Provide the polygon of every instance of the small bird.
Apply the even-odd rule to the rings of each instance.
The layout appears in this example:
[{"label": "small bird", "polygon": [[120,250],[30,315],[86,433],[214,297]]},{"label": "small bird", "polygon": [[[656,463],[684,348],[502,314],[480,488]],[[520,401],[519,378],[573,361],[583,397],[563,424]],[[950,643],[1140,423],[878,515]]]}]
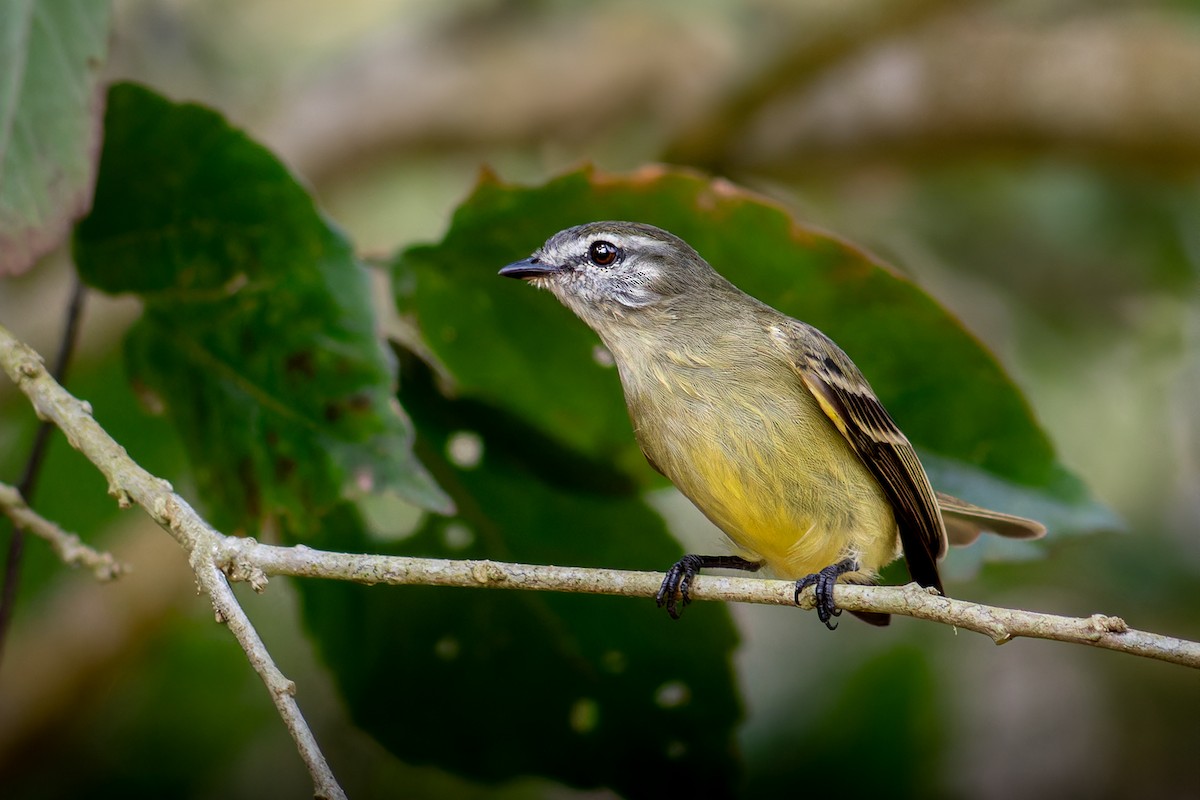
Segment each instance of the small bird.
[{"label": "small bird", "polygon": [[[656,597],[674,619],[690,601],[689,587],[702,568],[767,569],[779,577],[796,580],[795,599],[813,585],[819,620],[832,630],[840,611],[832,601],[835,582],[873,583],[881,568],[903,555],[913,581],[944,593],[937,566],[949,543],[968,544],[984,530],[1020,540],[1041,537],[1046,529],[1039,522],[988,510],[934,491],[914,450],[849,357],[826,335],[746,294],[716,272],[690,245],[672,234],[644,223],[603,221],[559,231],[529,257],[503,267],[499,275],[524,280],[548,291],[596,332],[616,362],[637,442],[651,466],[671,480],[732,542],[736,555],[686,555],[669,570]],[[865,611],[855,614],[873,624],[886,625],[890,615]]]}]

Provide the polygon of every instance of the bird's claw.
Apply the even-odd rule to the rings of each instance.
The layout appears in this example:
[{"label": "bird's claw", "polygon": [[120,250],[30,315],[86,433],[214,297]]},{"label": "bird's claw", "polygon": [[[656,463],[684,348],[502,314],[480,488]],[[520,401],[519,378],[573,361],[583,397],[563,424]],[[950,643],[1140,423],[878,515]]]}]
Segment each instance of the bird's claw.
[{"label": "bird's claw", "polygon": [[810,587],[814,587],[814,605],[819,619],[830,630],[837,629],[837,623],[830,621],[835,617],[840,616],[843,611],[834,604],[833,589],[839,576],[858,569],[858,564],[849,558],[824,568],[797,581],[794,596],[794,602],[799,605],[801,593]]},{"label": "bird's claw", "polygon": [[703,566],[701,557],[694,555],[685,555],[669,569],[656,595],[657,607],[665,607],[669,615],[674,619],[679,619],[683,608],[691,603],[690,588],[693,580],[699,570]]}]

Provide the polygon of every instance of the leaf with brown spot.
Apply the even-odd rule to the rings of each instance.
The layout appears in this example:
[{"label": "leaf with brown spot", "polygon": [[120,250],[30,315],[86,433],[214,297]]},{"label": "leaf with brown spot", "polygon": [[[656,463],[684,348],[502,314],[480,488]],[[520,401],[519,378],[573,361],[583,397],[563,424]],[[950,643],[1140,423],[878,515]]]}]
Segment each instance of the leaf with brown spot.
[{"label": "leaf with brown spot", "polygon": [[323,217],[310,196],[268,151],[206,107],[173,103],[141,87],[123,83],[111,89],[94,209],[76,230],[75,253],[80,273],[89,284],[113,293],[139,294],[146,310],[125,343],[130,375],[158,395],[188,448],[202,497],[221,526],[255,531],[265,515],[310,520],[363,491],[363,484],[395,491],[420,506],[447,512],[450,503],[412,454],[412,426],[394,399],[395,363],[376,333],[367,275],[344,236]]}]

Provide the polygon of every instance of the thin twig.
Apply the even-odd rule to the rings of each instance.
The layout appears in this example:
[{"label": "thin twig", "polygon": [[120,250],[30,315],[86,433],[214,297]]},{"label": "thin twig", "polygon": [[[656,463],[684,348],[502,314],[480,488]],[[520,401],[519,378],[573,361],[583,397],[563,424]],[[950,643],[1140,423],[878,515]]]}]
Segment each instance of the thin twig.
[{"label": "thin twig", "polygon": [[[0,590],[0,662],[3,658],[4,646],[14,612],[25,541],[25,529],[15,524],[6,554],[3,586]],[[62,384],[65,380],[66,372],[77,342],[86,289],[79,277],[75,275],[64,323],[64,327],[52,373],[57,383]],[[27,502],[32,502],[47,450],[52,425],[44,420],[38,426],[22,476],[17,485],[18,494]]]},{"label": "thin twig", "polygon": [[[655,596],[663,578],[662,573],[520,564],[486,561],[462,561],[325,552],[303,547],[276,547],[245,539],[226,539],[218,561],[233,580],[248,580],[261,592],[268,575],[337,579],[366,584],[410,584],[538,590],[648,597]],[[989,606],[937,595],[913,583],[906,586],[861,586],[838,584],[834,590],[837,607],[847,610],[890,613],[938,622],[984,634],[1000,645],[1017,637],[1036,638],[1090,645],[1200,669],[1200,643],[1131,629],[1120,618],[1101,615],[1079,618]],[[736,577],[698,576],[689,591],[693,600],[715,600],[777,605],[794,605],[795,582]],[[801,606],[812,608],[812,590],[801,597]]]},{"label": "thin twig", "polygon": [[129,566],[117,561],[111,553],[99,551],[83,543],[77,535],[68,532],[38,514],[29,507],[17,488],[0,482],[0,511],[9,517],[16,529],[36,535],[48,542],[62,561],[73,567],[81,566],[91,570],[96,579],[102,581],[112,580],[129,571]]},{"label": "thin twig", "polygon": [[219,621],[226,622],[270,692],[272,699],[285,722],[312,777],[316,797],[334,800],[345,797],[293,698],[294,687],[278,669],[211,558],[226,538],[209,526],[165,480],[155,477],[131,459],[125,449],[109,436],[94,419],[89,405],[72,396],[48,374],[39,355],[0,325],[0,366],[29,398],[40,417],[57,425],[72,446],[90,460],[108,480],[109,492],[123,509],[137,503],[186,550],[200,586],[209,596]]},{"label": "thin twig", "polygon": [[211,597],[217,621],[226,624],[240,644],[255,670],[266,685],[277,709],[298,747],[300,754],[313,778],[316,798],[342,799],[346,797],[336,780],[300,710],[295,699],[296,686],[277,667],[260,637],[237,600],[225,576],[216,565],[213,547],[199,547],[194,549],[189,560],[201,587]]}]

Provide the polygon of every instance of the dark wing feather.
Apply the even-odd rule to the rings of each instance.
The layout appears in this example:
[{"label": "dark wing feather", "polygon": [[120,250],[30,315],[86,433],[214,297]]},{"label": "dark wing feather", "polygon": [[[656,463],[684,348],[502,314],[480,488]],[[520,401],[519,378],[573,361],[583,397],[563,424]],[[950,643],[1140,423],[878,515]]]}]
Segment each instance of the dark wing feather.
[{"label": "dark wing feather", "polygon": [[912,446],[883,407],[858,369],[844,352],[821,332],[800,322],[792,324],[804,327],[805,335],[793,330],[788,337],[794,365],[805,386],[881,485],[893,508],[908,569],[912,579],[921,585],[943,591],[936,563],[947,551],[947,537],[936,496]]}]

